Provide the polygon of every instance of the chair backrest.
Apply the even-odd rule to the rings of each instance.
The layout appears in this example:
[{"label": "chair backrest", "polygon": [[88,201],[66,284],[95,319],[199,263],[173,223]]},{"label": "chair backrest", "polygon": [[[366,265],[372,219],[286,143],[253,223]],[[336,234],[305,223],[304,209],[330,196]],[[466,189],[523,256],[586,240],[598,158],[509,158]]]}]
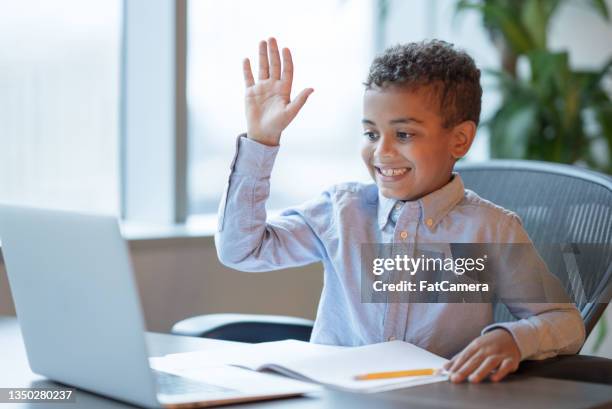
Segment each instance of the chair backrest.
[{"label": "chair backrest", "polygon": [[[612,177],[574,166],[534,161],[510,160],[493,160],[482,163],[459,163],[456,168],[463,180],[466,187],[486,199],[515,212],[521,217],[524,227],[551,271],[567,284],[566,289],[580,310],[589,334],[609,302],[612,292]],[[567,263],[558,253],[551,255],[550,248],[553,243],[572,244],[587,244],[588,257],[581,257],[575,268],[568,268]],[[504,305],[496,305],[495,321],[505,321],[514,319]]]}]

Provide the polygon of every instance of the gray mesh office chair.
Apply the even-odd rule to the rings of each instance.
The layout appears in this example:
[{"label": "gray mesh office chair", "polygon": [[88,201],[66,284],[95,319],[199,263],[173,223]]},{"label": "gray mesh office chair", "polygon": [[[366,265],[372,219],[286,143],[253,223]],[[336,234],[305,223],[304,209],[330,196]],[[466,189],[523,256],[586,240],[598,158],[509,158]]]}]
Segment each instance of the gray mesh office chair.
[{"label": "gray mesh office chair", "polygon": [[[563,277],[563,282],[579,284],[580,292],[575,292],[576,286],[568,286],[568,291],[580,310],[589,334],[610,300],[612,293],[612,177],[602,174],[567,165],[530,161],[493,160],[485,163],[459,163],[457,167],[466,187],[476,192],[480,196],[517,213],[521,218],[525,228],[552,272],[558,275],[565,274],[565,269],[559,264],[564,261],[545,252],[548,243],[591,243],[604,245],[574,272],[575,277]],[[259,342],[291,338],[309,340],[313,322],[299,318],[230,314],[212,314],[187,319],[176,323],[172,330],[175,334],[199,336],[250,342]],[[502,304],[495,306],[495,320],[499,322],[515,319]]]},{"label": "gray mesh office chair", "polygon": [[[592,330],[611,298],[612,286],[612,177],[571,166],[531,161],[504,161],[500,160],[479,164],[465,164],[458,169],[466,186],[481,196],[501,206],[514,211],[521,217],[524,227],[551,271],[569,285],[566,289],[581,312],[588,334]],[[551,243],[582,243],[599,244],[597,253],[584,264],[579,265],[574,277],[561,277],[567,270],[562,259],[549,251]],[[495,313],[496,322],[515,319],[503,305],[497,305]],[[568,284],[579,281],[579,285],[572,286]]]}]

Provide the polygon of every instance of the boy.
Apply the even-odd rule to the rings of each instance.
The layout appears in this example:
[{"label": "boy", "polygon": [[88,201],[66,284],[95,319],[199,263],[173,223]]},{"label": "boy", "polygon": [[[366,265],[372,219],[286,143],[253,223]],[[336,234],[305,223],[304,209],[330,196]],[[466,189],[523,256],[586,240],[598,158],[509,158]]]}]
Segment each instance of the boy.
[{"label": "boy", "polygon": [[365,85],[362,158],[376,184],[348,183],[334,186],[319,197],[294,209],[285,210],[279,217],[266,220],[265,202],[269,194],[269,178],[282,132],[297,114],[313,91],[309,87],[290,100],[293,70],[290,50],[282,49],[282,65],[276,41],[272,38],[259,44],[259,77],[256,84],[247,58],[243,64],[246,87],[247,134],[239,136],[228,187],[219,209],[219,230],[215,238],[219,259],[227,266],[245,271],[264,271],[303,265],[319,261],[324,263],[324,285],[311,341],[324,344],[357,345],[401,339],[452,359],[446,364],[453,382],[491,380],[498,381],[517,368],[521,360],[577,353],[584,340],[585,329],[579,313],[572,304],[538,304],[516,303],[507,306],[520,321],[493,324],[492,304],[364,303],[360,300],[360,244],[365,243],[525,243],[532,245],[517,215],[478,197],[474,192],[464,189],[460,176],[453,172],[454,163],[467,153],[473,141],[479,119],[481,99],[480,72],[468,55],[441,41],[413,43],[388,49],[373,62]]}]

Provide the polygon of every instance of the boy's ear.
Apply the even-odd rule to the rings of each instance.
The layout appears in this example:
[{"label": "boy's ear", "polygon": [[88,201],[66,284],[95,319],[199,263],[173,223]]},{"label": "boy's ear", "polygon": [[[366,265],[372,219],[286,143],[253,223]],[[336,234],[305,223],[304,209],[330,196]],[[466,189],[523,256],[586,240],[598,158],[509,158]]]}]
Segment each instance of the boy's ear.
[{"label": "boy's ear", "polygon": [[465,156],[469,150],[476,134],[476,124],[472,121],[468,120],[456,125],[451,132],[450,151],[451,155],[457,160]]}]

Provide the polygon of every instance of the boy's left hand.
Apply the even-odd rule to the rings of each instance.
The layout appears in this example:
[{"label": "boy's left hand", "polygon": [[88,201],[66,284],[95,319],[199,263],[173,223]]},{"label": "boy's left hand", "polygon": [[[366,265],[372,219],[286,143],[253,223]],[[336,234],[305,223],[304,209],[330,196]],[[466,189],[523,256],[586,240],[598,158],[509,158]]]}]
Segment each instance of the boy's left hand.
[{"label": "boy's left hand", "polygon": [[458,383],[463,381],[467,378],[471,383],[478,383],[490,375],[490,379],[495,382],[499,381],[512,372],[516,371],[521,359],[520,351],[511,334],[504,329],[499,328],[486,333],[473,340],[465,349],[456,355],[448,362],[443,367],[450,372],[450,381],[454,383]]}]

